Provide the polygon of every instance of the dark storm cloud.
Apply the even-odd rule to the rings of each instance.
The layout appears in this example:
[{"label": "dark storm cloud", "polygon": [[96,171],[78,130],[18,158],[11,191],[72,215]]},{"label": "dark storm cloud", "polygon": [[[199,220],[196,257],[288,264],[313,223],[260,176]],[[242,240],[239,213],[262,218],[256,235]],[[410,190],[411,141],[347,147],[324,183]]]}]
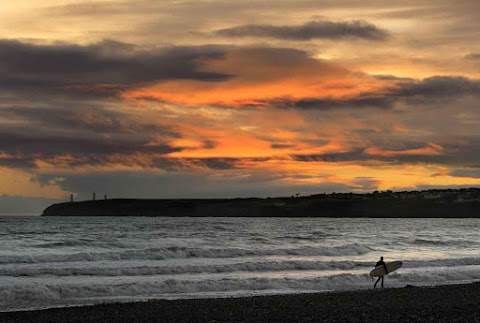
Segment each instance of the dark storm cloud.
[{"label": "dark storm cloud", "polygon": [[291,158],[296,161],[303,162],[330,162],[334,163],[339,162],[365,162],[375,160],[380,160],[384,161],[387,160],[394,161],[397,159],[391,158],[386,158],[382,156],[375,156],[364,154],[364,148],[360,149],[356,149],[351,151],[335,153],[317,154],[308,154],[296,155],[298,154],[291,155]]},{"label": "dark storm cloud", "polygon": [[400,83],[400,87],[394,91],[393,95],[400,98],[407,98],[420,96],[421,97],[436,98],[440,97],[459,96],[475,94],[479,94],[480,90],[480,81],[476,80],[472,80],[468,78],[459,76],[434,76],[418,81],[412,81]]},{"label": "dark storm cloud", "polygon": [[[70,167],[120,165],[130,167],[139,167],[172,171],[190,171],[194,169],[203,169],[224,170],[238,168],[238,164],[248,161],[252,162],[263,161],[267,159],[245,158],[168,158],[169,153],[181,151],[188,148],[182,147],[175,147],[168,144],[171,139],[183,137],[173,128],[160,124],[149,124],[115,111],[108,111],[96,106],[89,106],[70,111],[62,108],[11,106],[0,109],[0,116],[7,120],[22,122],[22,126],[3,125],[0,129],[0,165],[12,168],[29,169],[36,168],[39,161],[61,168]],[[213,140],[205,140],[202,148],[213,149],[219,144]]]},{"label": "dark storm cloud", "polygon": [[279,108],[285,108],[321,110],[342,109],[368,108],[389,109],[394,107],[396,102],[404,102],[414,104],[422,103],[427,105],[440,100],[444,101],[470,95],[480,95],[480,81],[458,76],[436,76],[427,78],[420,80],[401,78],[397,78],[392,76],[377,76],[378,79],[395,82],[394,84],[386,88],[386,93],[362,93],[356,97],[345,99],[324,99],[308,98],[296,100],[288,99],[276,99],[263,102],[264,104]]},{"label": "dark storm cloud", "polygon": [[235,168],[235,164],[241,160],[234,158],[207,158],[205,159],[195,159],[189,160],[192,162],[196,165],[203,166],[203,167],[211,169],[224,170]]},{"label": "dark storm cloud", "polygon": [[213,140],[207,139],[209,140],[204,140],[203,143],[203,148],[212,149],[218,146],[218,142],[217,142]]},{"label": "dark storm cloud", "polygon": [[272,144],[270,145],[272,149],[282,149],[295,147],[295,145],[291,144]]},{"label": "dark storm cloud", "polygon": [[[477,167],[480,154],[480,138],[460,138],[456,139],[452,136],[449,143],[438,143],[442,148],[435,153],[430,144],[425,142],[410,142],[402,140],[396,143],[389,139],[382,148],[381,138],[373,139],[373,144],[371,144],[379,150],[368,150],[369,146],[359,147],[346,152],[317,154],[297,154],[291,155],[292,160],[303,162],[358,162],[362,164],[366,164],[377,161],[393,165],[402,164],[423,163],[458,166],[462,165],[465,167]],[[426,153],[424,148],[431,148],[431,154]]]},{"label": "dark storm cloud", "polygon": [[291,100],[277,100],[269,102],[274,106],[282,108],[316,109],[324,110],[350,108],[361,108],[372,107],[385,109],[391,107],[394,101],[390,98],[386,97],[375,97],[361,97],[349,99],[313,99]]},{"label": "dark storm cloud", "polygon": [[30,169],[35,168],[36,166],[36,160],[34,156],[17,155],[15,156],[4,157],[4,156],[0,157],[0,166],[4,166],[9,168]]},{"label": "dark storm cloud", "polygon": [[66,133],[62,131],[26,132],[19,128],[9,128],[0,129],[0,165],[12,168],[29,169],[36,168],[38,160],[59,167],[99,166],[118,165],[172,171],[190,171],[194,169],[224,170],[235,169],[245,162],[257,162],[269,160],[267,158],[169,158],[168,153],[183,151],[182,147],[174,147],[164,143],[151,144],[152,138],[136,134],[122,134],[109,133],[105,135],[94,136],[83,133]]},{"label": "dark storm cloud", "polygon": [[[341,106],[362,107],[372,107],[385,108],[392,107],[394,103],[399,101],[416,102],[431,102],[434,100],[443,100],[457,98],[464,96],[480,94],[480,81],[460,76],[433,76],[422,80],[388,77],[388,80],[399,82],[389,89],[388,93],[381,96],[373,93],[368,93],[364,94],[358,98],[347,100],[337,100],[330,102],[326,100],[320,102],[304,100],[302,101],[307,102],[306,107],[313,106],[319,106],[320,108]],[[306,104],[299,101],[297,105],[301,107]]]},{"label": "dark storm cloud", "polygon": [[199,168],[213,170],[223,170],[238,169],[240,164],[247,162],[261,162],[268,161],[270,158],[177,158],[162,157],[158,158],[154,158],[148,167],[174,171],[189,171]]},{"label": "dark storm cloud", "polygon": [[365,148],[361,148],[346,152],[335,153],[315,154],[291,155],[294,160],[302,162],[313,162],[317,161],[332,162],[355,161],[366,160],[372,158],[362,154]]},{"label": "dark storm cloud", "polygon": [[[149,145],[150,141],[149,137],[140,135],[134,136],[117,135],[99,136],[86,135],[80,136],[74,133],[66,133],[63,131],[50,131],[38,132],[32,131],[26,132],[24,128],[11,128],[3,127],[0,131],[0,152],[10,157],[5,158],[5,162],[13,166],[19,167],[32,165],[35,160],[39,160],[49,161],[55,164],[64,164],[72,166],[86,165],[99,165],[120,162],[124,159],[125,163],[129,164],[128,158],[131,154],[133,158],[137,154],[165,154],[182,150],[179,148],[172,147],[167,144],[163,144]],[[74,159],[63,159],[57,160],[57,157],[68,156]],[[16,159],[19,163],[12,165]],[[3,158],[0,158],[0,163],[2,163]]]},{"label": "dark storm cloud", "polygon": [[135,133],[154,134],[176,138],[182,136],[166,125],[152,124],[134,119],[120,112],[114,111],[107,111],[99,106],[85,104],[77,109],[66,109],[62,107],[39,107],[17,106],[11,106],[0,109],[0,117],[5,117],[11,120],[14,119],[30,122],[30,127],[36,127],[36,125],[45,126],[49,128],[63,128],[71,130],[85,130],[98,133],[118,133],[131,134]]},{"label": "dark storm cloud", "polygon": [[334,153],[318,154],[294,155],[290,155],[294,160],[302,162],[319,162],[317,161],[326,162],[356,162],[379,161],[384,161],[400,163],[406,158],[408,162],[415,161],[420,157],[421,158],[425,156],[419,156],[419,155],[404,157],[406,156],[396,156],[388,157],[381,155],[369,154],[365,153],[365,148],[360,148],[345,152]]},{"label": "dark storm cloud", "polygon": [[59,100],[53,107],[48,104],[33,102],[31,107],[23,105],[13,106],[0,107],[0,165],[12,168],[28,169],[36,168],[39,162],[44,162],[57,167],[69,167],[121,165],[126,166],[162,167],[162,163],[157,165],[156,157],[183,150],[183,148],[171,146],[168,142],[182,136],[173,126],[166,125],[161,122],[153,123],[147,119],[113,110],[107,110],[99,103],[80,103],[70,100]]},{"label": "dark storm cloud", "polygon": [[286,26],[262,25],[242,25],[230,28],[222,29],[215,32],[221,36],[236,37],[243,37],[247,36],[260,37],[264,37],[280,39],[294,40],[328,39],[359,38],[371,40],[384,40],[388,38],[389,34],[386,30],[381,29],[370,23],[362,20],[355,20],[346,22],[316,21],[308,22],[302,25]]},{"label": "dark storm cloud", "polygon": [[377,161],[388,162],[392,164],[397,164],[421,162],[431,162],[441,160],[437,156],[433,156],[417,154],[409,155],[402,155],[388,156],[377,154],[368,154],[365,152],[365,148],[361,148],[346,152],[321,154],[299,155],[293,155],[291,156],[294,160],[304,162],[330,162],[334,163],[339,162],[354,162],[367,163],[371,161]]},{"label": "dark storm cloud", "polygon": [[449,173],[450,176],[459,177],[476,178],[480,178],[480,168],[476,168],[478,169],[464,169],[454,170]]},{"label": "dark storm cloud", "polygon": [[121,90],[123,86],[169,79],[188,79],[210,81],[216,81],[228,79],[230,75],[218,73],[200,71],[203,59],[220,59],[224,57],[225,51],[221,46],[194,46],[174,47],[145,50],[139,50],[133,46],[112,41],[108,41],[88,46],[83,46],[66,44],[44,45],[37,45],[8,40],[0,40],[0,90],[21,91],[31,93],[36,91],[41,92],[47,89],[58,91],[89,90],[78,86],[102,84],[113,84],[113,87],[101,87],[93,89],[99,93],[106,92],[116,93]]},{"label": "dark storm cloud", "polygon": [[469,138],[462,137],[457,139],[457,143],[454,142],[443,145],[446,151],[451,152],[444,158],[439,158],[440,161],[444,160],[448,163],[455,165],[462,165],[466,167],[478,167],[479,162],[480,158],[480,137],[476,136],[473,136]]},{"label": "dark storm cloud", "polygon": [[227,170],[237,168],[237,164],[242,161],[242,159],[236,158],[179,158],[159,157],[155,157],[146,160],[141,166],[148,168],[153,168],[160,169],[173,172],[178,171],[190,171],[194,169]]}]

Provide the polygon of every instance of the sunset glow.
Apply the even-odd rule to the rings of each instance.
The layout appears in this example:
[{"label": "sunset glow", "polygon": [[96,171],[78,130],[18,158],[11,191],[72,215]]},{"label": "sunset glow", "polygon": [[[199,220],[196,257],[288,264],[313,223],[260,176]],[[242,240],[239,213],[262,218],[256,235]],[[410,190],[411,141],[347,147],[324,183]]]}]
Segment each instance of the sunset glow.
[{"label": "sunset glow", "polygon": [[0,3],[0,197],[19,200],[0,213],[22,213],[57,200],[90,198],[93,191],[113,197],[143,197],[147,198],[281,196],[330,192],[356,192],[480,186],[480,41],[480,3],[476,1],[368,1],[304,1],[248,2],[223,0],[186,2],[170,1],[26,0]]}]

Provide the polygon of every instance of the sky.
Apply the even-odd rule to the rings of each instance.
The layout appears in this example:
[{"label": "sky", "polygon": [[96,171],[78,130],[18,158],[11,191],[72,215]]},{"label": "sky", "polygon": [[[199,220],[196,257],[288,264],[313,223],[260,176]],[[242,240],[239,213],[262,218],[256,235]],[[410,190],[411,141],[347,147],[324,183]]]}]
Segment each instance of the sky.
[{"label": "sky", "polygon": [[480,2],[476,0],[418,0],[412,1],[302,0],[249,1],[213,0],[127,0],[18,0],[0,2],[0,214],[39,214],[48,204],[62,201],[91,199],[93,193],[111,198],[210,198],[287,196],[337,192],[368,192],[378,190],[413,190],[480,186]]}]

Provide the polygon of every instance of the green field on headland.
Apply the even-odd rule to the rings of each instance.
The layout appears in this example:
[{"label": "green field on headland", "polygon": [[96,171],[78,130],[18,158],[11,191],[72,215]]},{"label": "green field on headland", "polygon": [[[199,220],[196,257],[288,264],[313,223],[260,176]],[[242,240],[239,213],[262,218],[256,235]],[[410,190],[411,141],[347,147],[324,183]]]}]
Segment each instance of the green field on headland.
[{"label": "green field on headland", "polygon": [[480,217],[480,188],[469,188],[467,189],[454,189],[398,192],[387,191],[362,194],[350,193],[343,193],[321,194],[302,197],[256,198],[216,199],[115,199],[57,203],[50,206],[43,211],[43,216],[172,216],[217,217],[229,216],[244,217],[405,217]]}]

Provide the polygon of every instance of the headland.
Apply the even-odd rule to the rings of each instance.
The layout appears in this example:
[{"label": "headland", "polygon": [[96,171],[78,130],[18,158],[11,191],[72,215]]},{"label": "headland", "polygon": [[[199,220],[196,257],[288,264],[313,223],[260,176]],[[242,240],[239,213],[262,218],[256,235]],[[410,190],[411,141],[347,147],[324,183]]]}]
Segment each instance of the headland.
[{"label": "headland", "polygon": [[50,206],[43,212],[42,216],[158,216],[179,217],[183,216],[198,217],[332,217],[409,218],[459,218],[480,217],[480,188],[465,188],[463,189],[452,189],[396,192],[386,191],[361,194],[357,193],[341,193],[321,194],[298,197],[257,198],[213,199],[109,199],[59,203]]}]

